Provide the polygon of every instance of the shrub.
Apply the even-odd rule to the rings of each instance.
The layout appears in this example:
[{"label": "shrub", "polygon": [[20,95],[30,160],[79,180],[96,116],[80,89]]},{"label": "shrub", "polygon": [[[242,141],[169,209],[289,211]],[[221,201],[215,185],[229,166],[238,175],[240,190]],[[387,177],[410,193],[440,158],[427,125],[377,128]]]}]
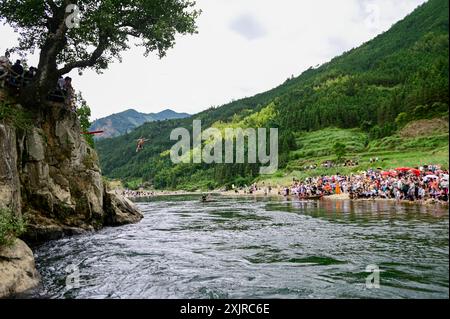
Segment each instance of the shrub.
[{"label": "shrub", "polygon": [[337,158],[338,161],[342,161],[341,160],[345,155],[347,150],[346,149],[346,145],[342,143],[338,142],[336,142],[333,147],[333,149]]},{"label": "shrub", "polygon": [[20,106],[6,103],[4,102],[0,102],[0,120],[2,120],[12,124],[15,128],[19,129],[26,130],[30,129],[32,125],[31,115],[27,112],[23,110]]},{"label": "shrub", "polygon": [[10,210],[0,209],[0,247],[9,245],[13,243],[14,239],[24,233],[26,228],[26,223],[22,217],[17,216]]}]

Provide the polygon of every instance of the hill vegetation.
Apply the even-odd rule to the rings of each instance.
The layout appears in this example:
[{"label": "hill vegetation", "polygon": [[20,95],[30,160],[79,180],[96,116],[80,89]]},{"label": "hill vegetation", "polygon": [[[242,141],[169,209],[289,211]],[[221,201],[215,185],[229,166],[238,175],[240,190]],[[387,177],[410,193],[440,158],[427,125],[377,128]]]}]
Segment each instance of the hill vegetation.
[{"label": "hill vegetation", "polygon": [[[311,68],[300,75],[269,91],[196,114],[192,118],[145,124],[129,134],[110,140],[100,141],[98,145],[103,171],[108,177],[127,181],[131,185],[147,183],[159,188],[205,189],[234,184],[239,185],[248,184],[257,179],[272,180],[331,172],[321,168],[304,171],[303,167],[309,163],[320,164],[324,161],[359,158],[359,165],[353,170],[360,170],[369,166],[369,157],[382,157],[384,166],[409,165],[414,166],[426,161],[448,165],[448,130],[430,130],[419,136],[408,136],[404,134],[414,122],[426,120],[437,121],[448,120],[449,57],[448,14],[448,0],[430,0],[383,34],[315,69]],[[167,152],[174,143],[169,137],[173,128],[182,127],[192,130],[192,119],[201,119],[203,127],[279,127],[280,171],[273,176],[258,176],[258,166],[254,164],[172,164]],[[152,139],[142,152],[135,154],[135,140],[142,135]]]}]

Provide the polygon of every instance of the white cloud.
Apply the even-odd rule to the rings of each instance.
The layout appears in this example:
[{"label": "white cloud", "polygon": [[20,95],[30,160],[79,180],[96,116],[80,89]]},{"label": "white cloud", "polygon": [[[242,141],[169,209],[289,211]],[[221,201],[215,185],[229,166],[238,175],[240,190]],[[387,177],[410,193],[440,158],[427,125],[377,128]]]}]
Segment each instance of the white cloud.
[{"label": "white cloud", "polygon": [[267,32],[262,24],[254,18],[251,14],[246,13],[239,16],[235,19],[231,21],[230,26],[231,29],[241,35],[248,40],[253,40],[266,36]]},{"label": "white cloud", "polygon": [[[195,113],[214,105],[221,105],[232,100],[262,92],[278,85],[293,74],[297,75],[309,67],[326,62],[335,56],[367,41],[385,30],[408,14],[425,0],[281,0],[277,1],[261,0],[198,0],[196,5],[204,11],[198,21],[199,34],[191,36],[179,36],[175,46],[162,61],[154,56],[145,59],[140,48],[135,48],[124,54],[123,63],[114,63],[101,76],[88,70],[81,78],[73,71],[74,86],[82,91],[90,104],[95,118],[132,108],[145,112],[155,112],[168,108],[183,112]],[[14,44],[15,36],[11,29],[1,26],[0,52]],[[379,15],[376,23],[366,23],[374,10],[374,4]],[[36,57],[30,59],[31,64],[36,64]]]}]

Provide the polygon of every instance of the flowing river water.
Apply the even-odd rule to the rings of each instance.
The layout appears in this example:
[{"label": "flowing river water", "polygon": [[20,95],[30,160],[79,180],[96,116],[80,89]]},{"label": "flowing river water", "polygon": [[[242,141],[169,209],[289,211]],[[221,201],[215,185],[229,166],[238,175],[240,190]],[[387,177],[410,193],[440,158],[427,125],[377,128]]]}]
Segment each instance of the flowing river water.
[{"label": "flowing river water", "polygon": [[[449,298],[449,221],[447,208],[435,206],[408,205],[382,201],[306,201],[282,199],[214,197],[211,202],[201,203],[198,195],[141,199],[138,204],[145,216],[141,223],[115,228],[108,228],[95,233],[48,242],[35,250],[37,267],[42,276],[42,286],[31,296],[41,298]],[[370,289],[366,284],[367,276],[375,277],[379,272],[379,287]],[[365,272],[368,266],[380,271]],[[369,284],[377,283],[375,278]]]}]

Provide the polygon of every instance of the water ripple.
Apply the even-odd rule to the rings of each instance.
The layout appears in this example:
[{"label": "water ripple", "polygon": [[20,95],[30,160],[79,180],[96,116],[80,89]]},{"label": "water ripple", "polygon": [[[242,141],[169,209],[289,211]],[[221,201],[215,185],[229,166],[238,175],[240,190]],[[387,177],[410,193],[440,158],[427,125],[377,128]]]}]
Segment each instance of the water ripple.
[{"label": "water ripple", "polygon": [[[448,212],[438,208],[382,202],[335,202],[331,201],[307,202],[270,199],[236,198],[219,198],[210,203],[201,203],[195,195],[144,200],[138,204],[146,216],[139,224],[105,229],[100,232],[48,242],[35,251],[37,266],[43,278],[43,286],[30,297],[61,298],[449,298],[448,240],[449,232]],[[366,289],[365,282],[367,277],[366,266],[373,264],[380,266],[381,289]],[[65,287],[70,264],[79,268],[80,286],[69,290]]]}]

